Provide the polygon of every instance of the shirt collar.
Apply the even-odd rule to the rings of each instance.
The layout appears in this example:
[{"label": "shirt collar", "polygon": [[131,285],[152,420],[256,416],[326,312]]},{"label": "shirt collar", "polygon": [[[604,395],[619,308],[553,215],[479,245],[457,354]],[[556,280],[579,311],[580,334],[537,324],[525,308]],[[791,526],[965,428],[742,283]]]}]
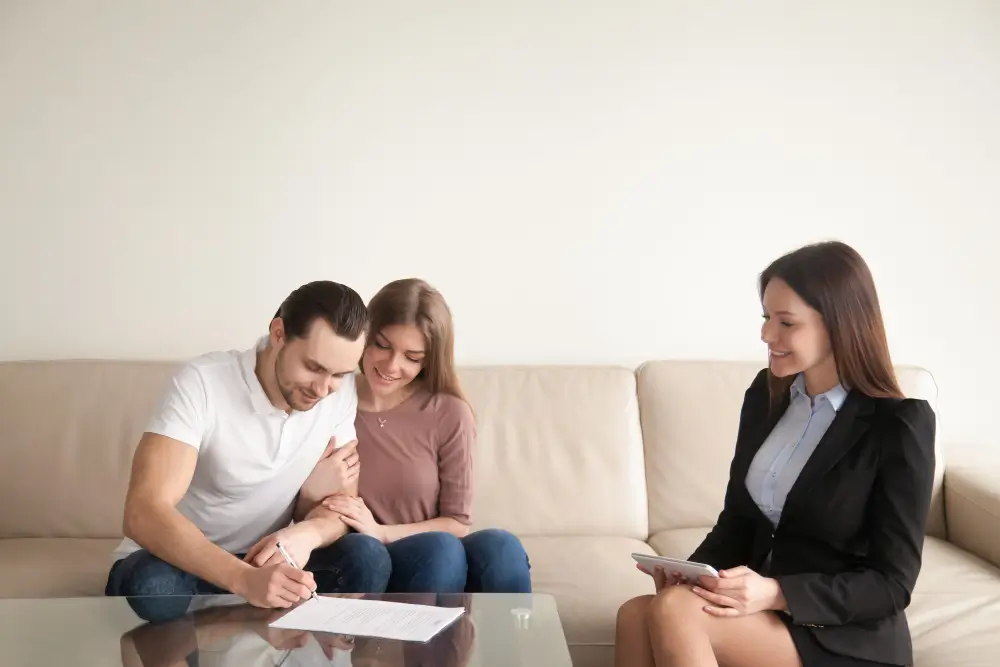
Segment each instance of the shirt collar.
[{"label": "shirt collar", "polygon": [[240,354],[241,370],[250,395],[251,403],[256,414],[267,414],[278,409],[271,402],[267,396],[255,372],[258,351],[265,349],[268,343],[268,336],[262,336],[255,345]]},{"label": "shirt collar", "polygon": [[[825,399],[835,411],[839,411],[847,397],[848,391],[839,383],[831,389],[817,396],[816,400]],[[791,389],[791,396],[794,398],[799,395],[809,398],[805,389],[805,381],[804,374],[800,373],[793,382]]]}]

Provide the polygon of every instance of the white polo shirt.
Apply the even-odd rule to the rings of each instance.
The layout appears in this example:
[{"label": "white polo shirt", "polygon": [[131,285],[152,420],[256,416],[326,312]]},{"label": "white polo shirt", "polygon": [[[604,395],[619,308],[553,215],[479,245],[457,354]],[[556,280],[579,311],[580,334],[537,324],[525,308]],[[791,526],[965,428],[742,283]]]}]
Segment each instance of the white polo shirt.
[{"label": "white polo shirt", "polygon": [[[288,413],[272,405],[255,374],[256,353],[268,343],[265,336],[250,350],[208,353],[186,364],[174,377],[146,430],[178,440],[198,450],[197,464],[189,488],[176,508],[205,534],[212,543],[233,554],[244,554],[262,538],[290,524],[297,494],[334,435],[339,447],[356,439],[354,422],[357,408],[357,395],[354,375],[346,376],[338,391],[322,399],[310,411]],[[113,553],[116,561],[141,548],[127,537]]]}]

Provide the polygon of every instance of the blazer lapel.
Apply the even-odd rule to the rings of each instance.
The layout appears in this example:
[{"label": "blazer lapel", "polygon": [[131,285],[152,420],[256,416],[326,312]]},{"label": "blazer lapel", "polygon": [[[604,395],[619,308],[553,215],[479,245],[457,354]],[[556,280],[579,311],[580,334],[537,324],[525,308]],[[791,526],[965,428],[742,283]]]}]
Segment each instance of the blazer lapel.
[{"label": "blazer lapel", "polygon": [[825,474],[854,446],[869,427],[867,417],[873,410],[871,398],[855,392],[850,392],[844,403],[810,457],[787,495],[785,506],[792,505],[800,494],[808,492],[813,483]]}]

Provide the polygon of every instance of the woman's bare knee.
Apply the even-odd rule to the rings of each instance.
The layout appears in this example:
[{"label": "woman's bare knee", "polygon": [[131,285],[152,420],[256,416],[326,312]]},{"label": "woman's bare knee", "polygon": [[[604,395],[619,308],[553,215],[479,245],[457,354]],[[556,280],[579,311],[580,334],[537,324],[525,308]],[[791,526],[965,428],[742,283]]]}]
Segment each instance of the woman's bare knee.
[{"label": "woman's bare knee", "polygon": [[661,590],[649,604],[648,616],[651,627],[663,630],[673,630],[679,627],[685,627],[689,628],[694,625],[700,625],[705,619],[706,614],[703,610],[705,603],[703,599],[698,596],[687,586],[674,586]]},{"label": "woman's bare knee", "polygon": [[617,624],[620,626],[625,625],[629,626],[639,623],[645,623],[650,604],[655,597],[651,595],[643,595],[629,600],[620,607],[617,614]]},{"label": "woman's bare knee", "polygon": [[648,612],[653,596],[647,595],[629,600],[618,609],[615,638],[615,667],[653,667],[654,664],[648,629]]}]

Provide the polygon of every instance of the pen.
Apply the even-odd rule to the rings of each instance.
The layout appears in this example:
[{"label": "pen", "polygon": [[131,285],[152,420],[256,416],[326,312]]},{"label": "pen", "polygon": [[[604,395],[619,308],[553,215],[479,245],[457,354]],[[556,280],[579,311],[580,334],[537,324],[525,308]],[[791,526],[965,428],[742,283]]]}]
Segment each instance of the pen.
[{"label": "pen", "polygon": [[[297,565],[291,557],[289,553],[284,549],[283,545],[278,541],[276,545],[279,551],[288,564],[295,569],[299,569]],[[318,599],[318,597],[315,591],[311,591],[311,598]]]}]

